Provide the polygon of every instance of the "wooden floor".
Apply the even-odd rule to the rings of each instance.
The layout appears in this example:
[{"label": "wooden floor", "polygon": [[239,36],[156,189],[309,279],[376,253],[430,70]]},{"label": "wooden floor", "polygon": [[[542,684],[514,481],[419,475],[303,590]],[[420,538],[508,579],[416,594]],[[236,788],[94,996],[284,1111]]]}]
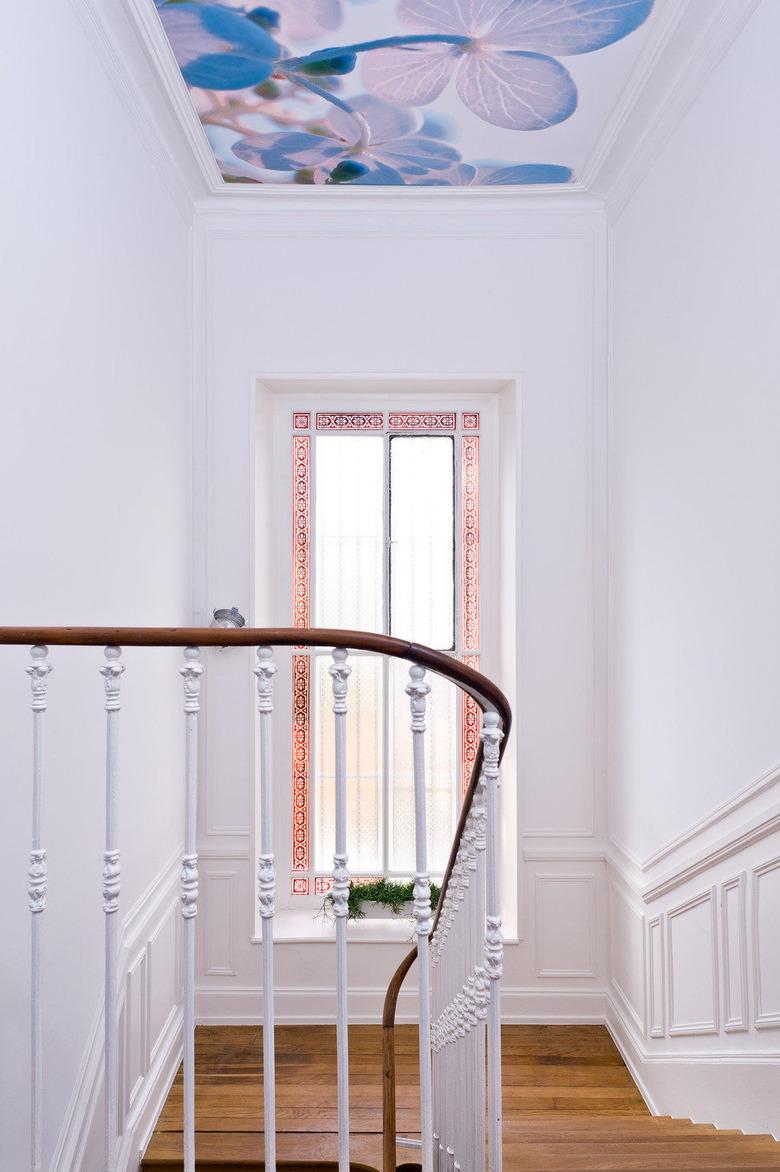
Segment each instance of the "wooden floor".
[{"label": "wooden floor", "polygon": [[[506,1172],[636,1172],[780,1168],[780,1145],[767,1136],[749,1137],[683,1121],[651,1117],[605,1028],[585,1026],[505,1026],[503,1030],[504,1064],[504,1161]],[[196,1167],[213,1172],[260,1169],[263,1153],[261,1029],[253,1027],[199,1027],[196,1037]],[[335,1160],[337,1156],[335,1028],[326,1026],[277,1028],[277,1160]],[[373,1026],[350,1027],[351,1156],[356,1166],[381,1169],[381,1030]],[[144,1159],[142,1168],[170,1172],[182,1168],[182,1087],[180,1071],[173,1086]],[[398,1134],[412,1136],[419,1133],[416,1030],[402,1025],[397,1032]],[[417,1159],[415,1150],[398,1146],[398,1164]]]}]

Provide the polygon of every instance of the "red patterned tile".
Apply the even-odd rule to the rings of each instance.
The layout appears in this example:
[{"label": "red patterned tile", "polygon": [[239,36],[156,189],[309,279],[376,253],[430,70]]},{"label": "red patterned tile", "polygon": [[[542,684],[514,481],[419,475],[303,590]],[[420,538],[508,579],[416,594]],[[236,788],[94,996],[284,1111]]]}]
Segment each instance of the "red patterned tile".
[{"label": "red patterned tile", "polygon": [[454,412],[390,412],[388,416],[388,427],[393,430],[443,431],[454,431],[456,424],[456,416]]},{"label": "red patterned tile", "polygon": [[461,509],[463,574],[462,589],[463,647],[466,652],[478,651],[480,644],[480,529],[479,506],[479,476],[480,442],[479,436],[471,435],[462,437],[462,505]]},{"label": "red patterned tile", "polygon": [[308,436],[293,436],[293,626],[302,628],[309,626],[310,614],[310,544],[309,519],[310,509],[310,440]]},{"label": "red patterned tile", "polygon": [[384,426],[384,414],[380,412],[359,412],[355,413],[319,412],[316,415],[316,430],[321,431],[381,431]]}]

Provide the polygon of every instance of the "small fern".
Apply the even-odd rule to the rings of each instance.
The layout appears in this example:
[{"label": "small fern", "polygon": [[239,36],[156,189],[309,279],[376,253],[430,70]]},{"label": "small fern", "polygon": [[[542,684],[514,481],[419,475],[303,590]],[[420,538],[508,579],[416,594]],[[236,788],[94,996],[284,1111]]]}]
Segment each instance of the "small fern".
[{"label": "small fern", "polygon": [[[395,916],[400,914],[404,905],[412,901],[414,897],[414,882],[405,883],[380,878],[372,881],[350,880],[347,905],[348,911],[348,919],[356,920],[365,918],[364,903],[373,902],[388,908]],[[323,914],[329,919],[333,918],[333,908],[334,902],[333,893],[325,895],[322,907]],[[430,883],[432,909],[437,907],[440,896],[440,887],[434,883]]]}]

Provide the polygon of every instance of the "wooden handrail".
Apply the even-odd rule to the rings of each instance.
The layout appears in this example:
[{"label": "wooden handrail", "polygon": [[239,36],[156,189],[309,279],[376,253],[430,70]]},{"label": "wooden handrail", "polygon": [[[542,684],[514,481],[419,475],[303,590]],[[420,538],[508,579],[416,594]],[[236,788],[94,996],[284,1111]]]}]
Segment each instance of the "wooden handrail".
[{"label": "wooden handrail", "polygon": [[[0,628],[0,645],[136,646],[147,647],[215,646],[224,647],[290,646],[341,647],[391,656],[422,665],[456,684],[472,696],[483,711],[494,710],[500,717],[504,734],[500,754],[505,750],[512,719],[510,706],[502,691],[485,676],[448,654],[413,642],[375,633],[328,628],[76,627],[16,626]],[[392,977],[385,998],[383,1015],[383,1172],[396,1172],[395,1056],[394,1033],[397,1002],[401,987],[417,956],[416,947],[405,957]],[[435,933],[471,805],[479,783],[482,765],[482,748],[480,744],[462,806],[459,821],[441,888],[441,893],[433,924]]]}]

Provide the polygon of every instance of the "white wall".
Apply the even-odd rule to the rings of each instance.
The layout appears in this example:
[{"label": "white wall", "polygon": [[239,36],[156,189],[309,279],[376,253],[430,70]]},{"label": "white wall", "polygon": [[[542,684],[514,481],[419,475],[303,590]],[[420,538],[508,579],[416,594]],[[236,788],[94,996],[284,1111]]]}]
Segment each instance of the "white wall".
[{"label": "white wall", "polygon": [[[42,13],[34,6],[18,5],[4,13],[5,56],[0,86],[6,116],[4,130],[2,305],[2,412],[0,472],[3,499],[0,610],[4,624],[177,624],[190,618],[189,228],[169,196],[76,13],[79,6],[59,0]],[[57,1168],[87,1172],[102,1167],[99,1119],[93,1136],[62,1132],[72,1092],[86,1112],[99,1084],[99,1036],[90,1036],[102,989],[103,682],[98,673],[102,652],[53,648],[44,837],[49,859],[49,899],[43,922],[45,1167],[61,1137]],[[123,685],[121,799],[123,962],[131,971],[123,982],[124,1118],[129,1127],[141,1107],[144,1074],[175,1041],[175,1008],[179,1000],[174,962],[176,875],[168,866],[181,838],[179,723],[181,684],[173,657],[130,650]],[[4,906],[0,978],[3,1013],[0,1073],[0,1165],[24,1168],[29,1152],[29,1079],[27,858],[30,818],[30,714],[25,651],[3,648],[0,654],[3,724],[3,808],[0,857]],[[130,908],[153,883],[153,900],[129,918]]]},{"label": "white wall", "polygon": [[780,7],[771,1],[759,7],[612,232],[612,580],[610,748],[612,831],[632,851],[643,859],[780,761],[779,680],[773,665],[780,651],[780,613],[777,606],[780,547],[773,539],[780,474],[777,457],[780,410],[776,371],[780,249],[774,190],[780,178],[780,160],[773,148],[778,85],[770,44],[780,29]]},{"label": "white wall", "polygon": [[780,1020],[780,962],[774,942],[780,912],[778,806],[780,685],[775,665],[780,651],[780,548],[776,539],[780,470],[777,458],[780,412],[777,378],[777,323],[780,306],[780,245],[775,194],[780,180],[776,116],[780,92],[773,48],[780,33],[780,6],[763,0],[713,75],[617,223],[611,229],[611,467],[610,471],[609,834],[613,841],[611,982],[631,1052],[659,1109],[735,1126],[780,1131],[778,1043]]},{"label": "white wall", "polygon": [[[506,1015],[600,1015],[603,1007],[602,923],[597,896],[601,878],[593,847],[601,831],[599,762],[594,750],[594,679],[593,420],[598,411],[598,333],[591,316],[601,250],[599,222],[588,216],[530,214],[415,211],[393,216],[360,208],[313,212],[292,210],[200,217],[196,275],[203,302],[197,336],[201,337],[203,477],[205,502],[199,544],[207,551],[200,611],[236,604],[258,624],[289,621],[289,615],[253,614],[253,479],[247,430],[256,376],[361,374],[484,376],[490,373],[518,374],[521,386],[519,700],[516,729],[519,770],[505,779],[509,792],[519,788],[518,826],[508,829],[512,848],[534,848],[521,876],[521,944],[508,947]],[[253,884],[250,861],[252,763],[246,729],[253,716],[248,656],[210,656],[211,685],[220,677],[219,728],[210,720],[200,838],[204,872],[200,1013],[207,1020],[256,1018],[260,1009],[257,948],[249,943]],[[332,961],[316,963],[293,942],[279,944],[279,1011],[289,1018],[333,1014],[333,1003],[309,992],[333,987]],[[375,1021],[388,976],[408,945],[392,944],[356,950],[352,972],[355,1013]],[[538,870],[548,879],[569,875],[573,886],[533,882]],[[280,852],[279,883],[290,884]]]}]

